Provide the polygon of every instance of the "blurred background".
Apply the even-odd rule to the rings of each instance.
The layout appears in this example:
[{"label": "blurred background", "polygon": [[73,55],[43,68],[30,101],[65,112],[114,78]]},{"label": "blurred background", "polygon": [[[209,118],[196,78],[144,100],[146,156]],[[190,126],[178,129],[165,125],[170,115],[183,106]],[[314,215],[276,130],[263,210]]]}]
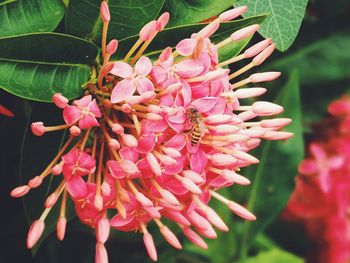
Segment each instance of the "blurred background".
[{"label": "blurred background", "polygon": [[[186,242],[183,236],[184,250],[177,251],[164,243],[162,238],[155,237],[160,257],[159,262],[203,262],[226,263],[242,261],[247,262],[302,262],[306,259],[310,262],[341,263],[350,261],[350,221],[350,215],[341,222],[325,223],[330,213],[334,215],[338,213],[336,200],[342,201],[342,207],[350,207],[350,201],[345,194],[337,199],[329,199],[316,181],[321,172],[327,170],[327,176],[332,176],[332,171],[337,170],[337,184],[342,186],[345,193],[350,190],[342,181],[350,177],[350,168],[343,168],[346,153],[350,146],[342,141],[336,143],[340,149],[332,152],[330,136],[348,139],[350,132],[340,128],[343,122],[343,117],[329,114],[327,110],[329,104],[350,92],[350,2],[346,0],[329,1],[325,0],[310,0],[306,8],[306,13],[297,37],[291,48],[284,52],[276,52],[264,65],[261,71],[274,69],[283,73],[282,77],[269,86],[269,100],[277,101],[286,108],[285,116],[293,118],[294,122],[290,128],[296,135],[292,142],[272,143],[265,143],[253,154],[262,161],[258,166],[245,169],[241,173],[248,176],[252,182],[252,186],[244,187],[234,186],[223,193],[247,205],[257,216],[257,222],[245,222],[233,216],[230,212],[213,202],[212,206],[230,226],[230,233],[218,233],[218,240],[208,240],[209,247],[208,251],[203,251]],[[47,103],[33,103],[0,90],[0,104],[11,110],[15,116],[11,117],[0,115],[0,212],[1,262],[68,262],[93,262],[95,240],[89,229],[83,226],[74,217],[69,223],[65,240],[59,243],[54,233],[50,234],[40,247],[31,251],[24,249],[29,223],[31,206],[41,206],[44,199],[39,199],[34,193],[24,210],[23,201],[10,198],[9,192],[20,183],[21,163],[26,162],[34,170],[24,170],[32,175],[39,163],[43,165],[48,161],[48,153],[59,146],[53,137],[48,136],[43,140],[32,139],[31,150],[23,143],[27,124],[31,118],[39,119],[47,118],[51,121],[57,112]],[[139,235],[131,233],[125,234],[114,231],[107,244],[110,262],[150,262]],[[295,191],[295,178],[298,166],[305,157],[311,161],[303,166],[309,165],[313,167],[318,159],[319,170],[307,167],[298,176],[302,179],[308,172],[314,176],[310,184],[299,186]],[[314,206],[329,206],[329,212],[312,213]],[[343,159],[330,168],[325,163],[335,156]],[[293,191],[295,196],[286,210],[287,201]],[[332,234],[324,234],[328,227],[334,227]],[[318,145],[310,152],[309,145],[314,143]],[[65,26],[61,23],[57,29],[58,33]],[[335,186],[330,183],[326,183],[331,188]],[[326,157],[322,158],[322,151]],[[340,175],[338,169],[342,169]]]}]

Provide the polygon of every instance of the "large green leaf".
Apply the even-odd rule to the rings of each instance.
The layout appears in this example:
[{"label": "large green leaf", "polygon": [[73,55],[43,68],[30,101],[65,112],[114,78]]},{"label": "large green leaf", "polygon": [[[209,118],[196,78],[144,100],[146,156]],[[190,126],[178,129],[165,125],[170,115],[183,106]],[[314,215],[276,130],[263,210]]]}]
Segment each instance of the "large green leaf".
[{"label": "large green leaf", "polygon": [[288,82],[278,95],[276,102],[284,107],[285,111],[281,116],[292,118],[294,122],[286,129],[294,133],[294,137],[284,142],[276,141],[269,141],[264,143],[261,151],[260,162],[255,169],[246,170],[254,179],[252,189],[249,195],[248,208],[257,215],[257,220],[254,222],[244,222],[240,252],[242,257],[246,255],[248,248],[255,236],[274,220],[284,207],[294,186],[293,181],[297,171],[297,166],[303,157],[304,151],[301,117],[301,110],[298,75],[296,71],[293,71]]},{"label": "large green leaf", "polygon": [[57,26],[64,16],[65,10],[64,6],[61,0],[18,0],[16,1],[8,2],[7,4],[0,6],[0,37],[19,35],[24,33],[53,31]]},{"label": "large green leaf", "polygon": [[[207,24],[191,24],[189,25],[179,26],[175,27],[167,28],[158,34],[146,51],[149,54],[156,53],[160,53],[160,51],[169,46],[174,47],[181,40],[185,38],[189,38],[191,34],[197,32],[203,28]],[[262,23],[266,15],[260,15],[256,16],[238,20],[222,23],[217,33],[213,35],[212,39],[214,43],[216,43],[228,37],[235,31],[249,25]],[[125,56],[125,55],[138,38],[138,35],[121,40],[119,43],[117,54],[117,58],[121,58]],[[225,49],[225,58],[236,54],[241,49],[241,45],[246,44],[244,39],[238,43],[234,43],[230,45],[229,50]]]},{"label": "large green leaf", "polygon": [[[40,103],[34,103],[28,121],[28,126],[24,135],[21,149],[20,168],[20,182],[25,184],[32,178],[40,174],[57,154],[64,140],[64,132],[51,132],[39,137],[33,135],[30,131],[29,127],[32,122],[39,121],[50,124],[59,124],[63,123],[62,115],[62,111],[52,104]],[[23,203],[25,211],[29,224],[33,221],[39,218],[44,209],[45,198],[54,191],[62,177],[60,178],[51,175],[47,177],[39,188],[31,190],[23,199]],[[45,231],[40,241],[42,241],[51,233],[55,230],[60,207],[60,202],[58,202],[45,220]],[[67,219],[71,219],[73,215],[73,210],[70,204],[67,211]],[[34,255],[40,247],[41,242],[39,242],[32,250]]]},{"label": "large green leaf", "polygon": [[306,5],[309,0],[288,0],[284,1],[278,0],[241,0],[236,4],[240,6],[247,5],[249,9],[247,13],[243,16],[250,16],[268,12],[269,15],[263,24],[260,30],[263,36],[272,38],[276,44],[278,50],[283,51],[287,50],[291,45],[296,37],[303,19]]},{"label": "large green leaf", "polygon": [[69,98],[74,98],[78,96],[82,93],[81,85],[88,80],[90,75],[90,64],[95,60],[98,50],[95,45],[82,39],[66,35],[54,33],[34,33],[19,36],[0,38],[0,78],[0,87],[11,93],[24,98],[41,101],[50,101],[53,94],[59,91]]},{"label": "large green leaf", "polygon": [[[108,39],[116,38],[118,40],[138,33],[141,28],[147,23],[157,17],[164,3],[164,0],[148,0],[150,1],[138,0],[127,1],[119,0],[109,0],[108,3],[110,11],[111,17],[108,34]],[[99,16],[100,0],[87,0],[83,1],[79,0],[70,0],[68,5],[65,23],[67,33],[78,36],[90,39],[99,44],[101,40],[102,22]]]},{"label": "large green leaf", "polygon": [[181,25],[200,22],[204,20],[212,17],[222,12],[232,6],[235,0],[218,0],[214,1],[210,0],[166,0],[164,6],[163,11],[169,11],[171,15],[171,18],[169,22],[169,26]]},{"label": "large green leaf", "polygon": [[277,68],[284,73],[288,73],[292,69],[297,69],[300,79],[301,84],[312,85],[316,85],[323,84],[327,82],[335,81],[343,79],[350,79],[350,40],[349,31],[334,34],[304,47],[267,65],[265,69]]}]

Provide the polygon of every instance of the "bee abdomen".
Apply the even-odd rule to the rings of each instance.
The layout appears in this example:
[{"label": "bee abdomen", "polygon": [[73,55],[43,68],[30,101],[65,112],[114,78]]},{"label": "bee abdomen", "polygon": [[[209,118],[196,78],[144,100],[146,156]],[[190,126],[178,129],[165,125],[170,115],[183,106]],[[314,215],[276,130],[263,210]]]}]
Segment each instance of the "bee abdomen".
[{"label": "bee abdomen", "polygon": [[201,131],[198,126],[196,129],[194,129],[191,135],[191,145],[193,146],[197,144],[200,140],[201,136]]}]

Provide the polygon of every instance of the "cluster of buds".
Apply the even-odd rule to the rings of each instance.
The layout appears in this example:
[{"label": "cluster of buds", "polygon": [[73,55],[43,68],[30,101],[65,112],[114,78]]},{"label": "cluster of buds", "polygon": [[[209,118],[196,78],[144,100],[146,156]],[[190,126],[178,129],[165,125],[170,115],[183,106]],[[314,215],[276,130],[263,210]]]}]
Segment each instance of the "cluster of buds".
[{"label": "cluster of buds", "polygon": [[349,218],[350,197],[350,97],[344,95],[344,97],[331,103],[328,110],[332,117],[321,124],[321,129],[317,129],[321,133],[317,139],[312,141],[308,148],[308,157],[300,163],[296,180],[296,187],[289,200],[284,218],[289,221],[295,221],[301,223],[305,228],[310,238],[314,243],[315,250],[308,251],[308,258],[310,262],[331,263],[345,263],[350,261],[350,216]]},{"label": "cluster of buds", "polygon": [[[181,249],[181,245],[174,233],[162,222],[163,218],[174,221],[189,240],[201,248],[208,248],[202,237],[216,238],[214,227],[222,231],[228,231],[228,227],[219,216],[208,204],[211,198],[217,199],[240,217],[249,220],[255,220],[255,216],[239,204],[219,194],[217,190],[236,184],[247,185],[250,181],[238,173],[241,167],[258,163],[257,159],[246,152],[259,145],[261,139],[277,140],[288,139],[293,134],[279,130],[290,123],[290,118],[261,119],[260,116],[272,116],[283,111],[282,106],[258,100],[248,107],[240,105],[240,99],[257,97],[267,91],[263,87],[239,88],[247,84],[275,80],[280,72],[255,73],[240,81],[233,80],[249,69],[261,64],[276,49],[270,38],[261,41],[234,58],[218,62],[218,50],[227,45],[252,36],[260,26],[254,25],[236,31],[227,39],[215,44],[210,39],[222,23],[237,17],[246,11],[247,7],[240,7],[224,12],[197,33],[179,42],[175,49],[169,47],[163,50],[158,59],[152,62],[148,57],[142,55],[157,33],[163,30],[169,19],[169,13],[162,14],[159,18],[146,24],[139,33],[139,38],[122,61],[109,61],[119,45],[117,39],[106,43],[107,30],[110,17],[107,3],[102,1],[100,14],[103,22],[102,43],[103,64],[98,68],[98,78],[87,83],[84,97],[71,103],[61,94],[54,94],[53,101],[63,112],[64,125],[47,127],[41,122],[34,122],[31,127],[34,134],[40,136],[49,131],[69,129],[70,137],[53,160],[42,173],[31,180],[25,185],[16,188],[10,193],[14,197],[21,197],[31,189],[38,187],[48,175],[62,176],[62,180],[57,189],[47,198],[43,215],[31,225],[27,241],[28,248],[33,247],[40,237],[44,228],[44,219],[62,195],[60,215],[57,222],[57,235],[60,240],[64,239],[66,224],[65,216],[67,197],[74,202],[76,212],[81,222],[94,228],[96,232],[96,262],[109,262],[105,246],[111,228],[123,231],[138,231],[143,234],[144,243],[151,260],[157,260],[157,254],[153,239],[147,228],[147,224],[155,223],[167,242],[177,249]],[[253,59],[247,66],[230,74],[224,66],[244,59]]]}]

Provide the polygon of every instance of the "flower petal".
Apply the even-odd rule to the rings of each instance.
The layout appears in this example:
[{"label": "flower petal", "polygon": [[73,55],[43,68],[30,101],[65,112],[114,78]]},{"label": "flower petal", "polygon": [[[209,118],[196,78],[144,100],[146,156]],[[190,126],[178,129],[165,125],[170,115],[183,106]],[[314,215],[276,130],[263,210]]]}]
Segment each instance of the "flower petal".
[{"label": "flower petal", "polygon": [[79,176],[73,176],[68,180],[66,180],[67,192],[68,190],[69,194],[74,198],[72,199],[80,199],[86,196],[88,192],[87,191],[87,187],[85,181]]},{"label": "flower petal", "polygon": [[72,125],[77,121],[79,120],[81,115],[81,111],[78,107],[74,106],[67,106],[63,111],[63,116],[64,120],[68,125]]},{"label": "flower petal", "polygon": [[137,75],[141,76],[146,76],[151,72],[152,68],[152,63],[148,57],[142,57],[136,62],[135,67],[135,71]]},{"label": "flower petal", "polygon": [[188,56],[192,55],[195,48],[197,44],[197,40],[195,39],[189,38],[181,40],[178,44],[177,43],[176,49],[179,54],[183,56]]},{"label": "flower petal", "polygon": [[116,62],[115,62],[113,67],[111,71],[109,72],[117,76],[124,78],[131,78],[133,74],[133,70],[131,66],[128,64],[124,62],[118,62],[120,61]]},{"label": "flower petal", "polygon": [[186,59],[175,65],[175,73],[176,71],[177,75],[183,78],[189,78],[197,76],[201,73],[204,69],[203,65],[197,61],[192,59]]},{"label": "flower petal", "polygon": [[125,79],[121,81],[114,87],[114,88],[111,95],[111,102],[114,103],[118,103],[130,97],[134,94],[136,88],[132,79]]},{"label": "flower petal", "polygon": [[138,77],[137,80],[137,89],[140,95],[144,94],[145,92],[154,91],[154,86],[151,80],[145,77]]}]

